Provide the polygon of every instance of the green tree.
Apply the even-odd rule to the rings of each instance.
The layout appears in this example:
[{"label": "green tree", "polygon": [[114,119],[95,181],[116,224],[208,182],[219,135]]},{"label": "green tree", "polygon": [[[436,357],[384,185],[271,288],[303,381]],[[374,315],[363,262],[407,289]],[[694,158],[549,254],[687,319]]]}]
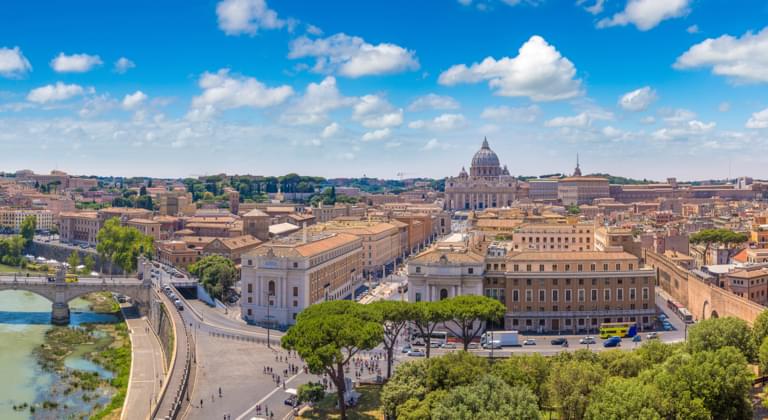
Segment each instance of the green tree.
[{"label": "green tree", "polygon": [[748,234],[736,232],[726,229],[705,229],[689,236],[689,242],[693,244],[705,244],[704,255],[704,265],[707,265],[707,257],[710,249],[713,244],[718,244],[723,245],[731,249],[735,246],[743,243],[748,240]]},{"label": "green tree", "polygon": [[205,289],[216,298],[223,299],[225,292],[231,288],[237,278],[237,269],[234,263],[228,258],[218,255],[211,255],[202,258],[193,264],[189,266],[189,272],[198,278]]},{"label": "green tree", "polygon": [[314,403],[320,401],[325,395],[325,390],[322,384],[318,383],[310,382],[309,383],[300,385],[297,391],[297,397],[299,402],[302,403],[306,402],[310,403]]},{"label": "green tree", "polygon": [[755,320],[752,324],[752,330],[753,340],[755,344],[755,348],[759,347],[763,342],[766,337],[768,337],[768,310],[764,310],[757,316]]},{"label": "green tree", "polygon": [[118,266],[125,272],[133,272],[136,268],[137,258],[142,255],[151,257],[154,251],[153,238],[150,236],[144,235],[135,228],[131,227],[121,226],[119,218],[109,218],[97,234],[97,252],[105,259]]},{"label": "green tree", "polygon": [[739,350],[749,360],[753,360],[755,355],[754,342],[749,325],[743,320],[733,317],[724,317],[722,318],[712,318],[701,321],[689,328],[688,333],[688,345],[692,353],[703,351],[713,351],[727,346],[731,346]]},{"label": "green tree", "polygon": [[768,375],[768,337],[765,337],[759,348],[759,370],[761,375]]},{"label": "green tree", "polygon": [[590,396],[593,390],[600,386],[605,379],[606,373],[599,364],[577,360],[573,360],[554,364],[548,382],[550,401],[562,420],[574,420],[584,418]]},{"label": "green tree", "polygon": [[282,346],[286,349],[296,351],[305,362],[310,372],[317,375],[326,373],[336,386],[341,419],[346,420],[346,403],[344,399],[345,388],[344,371],[350,360],[361,351],[372,349],[383,341],[383,329],[374,312],[365,306],[351,301],[341,300],[337,301],[328,301],[310,306],[300,313],[295,324],[282,338]]},{"label": "green tree", "polygon": [[495,321],[502,318],[506,312],[506,307],[497,300],[483,296],[473,295],[463,295],[441,301],[440,303],[443,307],[445,312],[450,320],[444,322],[445,328],[462,341],[464,350],[467,351],[470,343],[484,330],[488,321]]},{"label": "green tree", "polygon": [[603,368],[612,376],[619,376],[627,378],[636,376],[644,369],[650,365],[637,352],[631,352],[620,350],[610,350],[599,353],[599,360]]},{"label": "green tree", "polygon": [[478,381],[469,385],[456,387],[447,392],[441,399],[437,401],[432,409],[432,420],[464,420],[487,419],[539,419],[540,415],[535,395],[526,387],[512,387],[493,375],[486,375]]},{"label": "green tree", "polygon": [[86,255],[84,259],[83,260],[83,264],[85,267],[85,271],[89,273],[93,272],[96,264],[95,259],[90,255]]},{"label": "green tree", "polygon": [[543,407],[548,398],[547,393],[547,382],[550,372],[551,359],[543,356],[537,353],[526,355],[515,355],[493,365],[493,374],[497,376],[513,387],[524,386],[531,390],[537,398],[540,407]]},{"label": "green tree", "polygon": [[394,349],[398,338],[403,329],[410,320],[414,318],[413,314],[414,312],[412,304],[406,302],[385,300],[381,300],[371,304],[372,308],[379,313],[384,331],[383,344],[387,353],[387,378],[391,377],[394,352]]},{"label": "green tree", "polygon": [[697,406],[697,400],[706,407],[713,419],[752,419],[752,405],[749,397],[752,384],[752,374],[748,368],[746,359],[740,351],[732,347],[724,347],[714,351],[703,351],[692,354],[680,351],[669,358],[664,364],[643,372],[640,376],[645,382],[653,384],[673,401],[680,403],[671,407],[672,412],[670,418],[691,418],[691,407]]},{"label": "green tree", "polygon": [[448,316],[444,309],[442,302],[431,302],[421,301],[413,304],[413,316],[412,320],[414,327],[418,330],[420,335],[424,338],[426,346],[426,357],[430,358],[431,342],[431,336],[434,331],[442,322],[447,320]]},{"label": "green tree", "polygon": [[67,260],[67,262],[69,266],[70,271],[74,273],[75,272],[77,271],[77,266],[81,265],[80,264],[80,257],[77,251],[73,250],[71,254],[69,256]]},{"label": "green tree", "polygon": [[24,218],[20,227],[20,234],[24,241],[24,245],[27,246],[32,243],[37,226],[37,220],[35,215],[29,215]]}]

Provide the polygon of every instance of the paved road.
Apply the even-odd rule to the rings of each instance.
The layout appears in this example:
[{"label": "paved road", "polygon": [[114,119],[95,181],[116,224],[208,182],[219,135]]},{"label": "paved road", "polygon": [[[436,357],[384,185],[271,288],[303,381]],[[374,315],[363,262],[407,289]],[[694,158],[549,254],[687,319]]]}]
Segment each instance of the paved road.
[{"label": "paved road", "polygon": [[178,391],[183,380],[183,374],[187,357],[193,357],[186,350],[193,351],[193,343],[190,343],[184,329],[185,321],[167,297],[161,293],[159,293],[160,298],[170,314],[176,327],[176,338],[174,342],[176,349],[176,357],[175,361],[171,367],[171,376],[165,393],[162,399],[159,403],[160,407],[158,411],[157,417],[161,418],[169,414],[174,403]]},{"label": "paved road", "polygon": [[165,377],[165,367],[163,351],[158,338],[152,330],[146,317],[139,317],[134,308],[124,308],[123,313],[129,329],[132,347],[132,363],[128,391],[122,413],[121,420],[145,420],[150,416],[151,410],[157,403],[157,398],[160,392],[162,381]]}]

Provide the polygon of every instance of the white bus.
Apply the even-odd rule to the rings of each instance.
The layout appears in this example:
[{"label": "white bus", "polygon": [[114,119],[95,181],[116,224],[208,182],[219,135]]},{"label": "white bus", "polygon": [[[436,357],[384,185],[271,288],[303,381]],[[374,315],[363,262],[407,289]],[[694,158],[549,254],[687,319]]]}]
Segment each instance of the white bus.
[{"label": "white bus", "polygon": [[[435,331],[431,333],[430,340],[430,344],[433,346],[441,346],[447,342],[447,332],[441,331]],[[426,338],[421,334],[417,332],[412,337],[411,343],[415,345],[426,345]]]}]

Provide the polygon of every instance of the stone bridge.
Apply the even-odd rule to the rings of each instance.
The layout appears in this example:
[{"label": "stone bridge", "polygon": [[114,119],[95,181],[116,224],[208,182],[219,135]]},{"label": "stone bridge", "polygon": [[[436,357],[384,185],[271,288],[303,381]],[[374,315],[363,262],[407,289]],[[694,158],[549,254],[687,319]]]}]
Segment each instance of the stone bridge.
[{"label": "stone bridge", "polygon": [[95,292],[111,292],[121,294],[130,297],[141,313],[146,313],[150,302],[151,290],[151,282],[137,279],[124,277],[111,279],[103,278],[81,277],[75,282],[67,283],[63,269],[54,278],[42,277],[10,276],[0,276],[0,291],[11,290],[19,290],[31,292],[44,297],[52,302],[52,313],[51,320],[54,325],[68,325],[70,317],[69,302],[78,297]]}]

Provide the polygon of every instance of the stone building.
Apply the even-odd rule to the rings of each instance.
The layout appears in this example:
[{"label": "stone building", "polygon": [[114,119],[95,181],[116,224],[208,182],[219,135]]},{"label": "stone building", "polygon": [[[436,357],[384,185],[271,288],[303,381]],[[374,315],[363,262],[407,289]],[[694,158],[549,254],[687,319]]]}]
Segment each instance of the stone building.
[{"label": "stone building", "polygon": [[445,209],[450,210],[472,210],[510,206],[518,199],[527,195],[527,189],[513,177],[510,174],[506,166],[502,168],[498,156],[489,146],[487,139],[484,139],[481,147],[472,158],[469,175],[463,167],[458,177],[450,177],[445,180]]}]

